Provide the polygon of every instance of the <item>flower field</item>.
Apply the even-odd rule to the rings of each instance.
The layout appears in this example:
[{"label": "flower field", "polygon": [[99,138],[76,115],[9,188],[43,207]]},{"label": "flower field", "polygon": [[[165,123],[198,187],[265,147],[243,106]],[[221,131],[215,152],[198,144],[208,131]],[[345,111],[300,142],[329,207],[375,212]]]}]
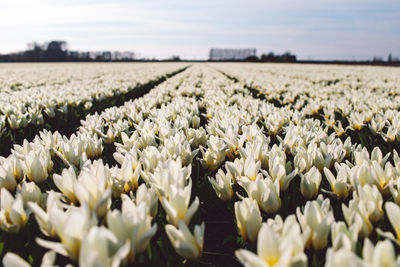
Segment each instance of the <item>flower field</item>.
[{"label": "flower field", "polygon": [[303,266],[400,266],[400,68],[323,65],[229,63],[127,63],[123,64],[2,64],[0,68],[0,255],[3,266]]}]

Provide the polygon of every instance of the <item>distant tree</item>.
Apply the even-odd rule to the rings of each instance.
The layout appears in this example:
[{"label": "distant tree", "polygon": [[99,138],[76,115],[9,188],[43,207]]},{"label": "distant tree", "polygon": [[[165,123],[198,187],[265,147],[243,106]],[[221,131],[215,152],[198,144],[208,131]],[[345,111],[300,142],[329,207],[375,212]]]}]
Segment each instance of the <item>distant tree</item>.
[{"label": "distant tree", "polygon": [[273,52],[269,52],[268,54],[262,54],[261,59],[261,61],[266,62],[272,62],[276,61],[276,57]]},{"label": "distant tree", "polygon": [[295,62],[296,60],[296,56],[294,55],[290,55],[292,54],[288,51],[286,52],[281,56],[282,62]]},{"label": "distant tree", "polygon": [[180,57],[178,55],[174,55],[167,60],[169,61],[181,61]]},{"label": "distant tree", "polygon": [[45,52],[45,60],[48,61],[65,61],[67,58],[67,42],[65,41],[52,41],[48,43],[47,44],[47,48]]},{"label": "distant tree", "polygon": [[104,61],[111,61],[112,59],[112,53],[109,51],[105,51],[102,53],[102,57]]},{"label": "distant tree", "polygon": [[248,62],[258,62],[259,60],[260,59],[256,56],[250,56],[246,58],[245,61]]},{"label": "distant tree", "polygon": [[28,43],[28,50],[23,53],[22,57],[28,59],[26,60],[38,61],[43,57],[46,47],[45,49],[45,45],[42,45],[36,42],[30,42],[32,43]]},{"label": "distant tree", "polygon": [[373,59],[373,62],[382,62],[383,61],[382,57],[376,57],[376,55]]},{"label": "distant tree", "polygon": [[289,51],[288,51],[280,55],[276,55],[272,52],[271,52],[267,54],[262,54],[261,59],[261,61],[266,62],[296,62],[297,60],[296,56],[291,54]]},{"label": "distant tree", "polygon": [[47,50],[62,51],[66,51],[68,46],[67,42],[65,41],[52,41],[47,44]]}]

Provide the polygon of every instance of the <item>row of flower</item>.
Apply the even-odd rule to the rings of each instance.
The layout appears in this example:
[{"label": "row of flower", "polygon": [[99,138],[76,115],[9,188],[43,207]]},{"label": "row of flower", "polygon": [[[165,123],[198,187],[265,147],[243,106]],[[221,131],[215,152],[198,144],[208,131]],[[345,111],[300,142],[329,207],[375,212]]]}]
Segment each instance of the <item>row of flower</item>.
[{"label": "row of flower", "polygon": [[366,136],[362,136],[360,141],[367,147],[369,143],[381,140],[387,143],[400,140],[400,98],[398,87],[400,80],[400,70],[396,68],[313,65],[293,65],[271,64],[262,65],[242,64],[237,65],[229,64],[218,64],[214,66],[230,77],[235,77],[242,84],[253,91],[258,97],[264,98],[278,106],[287,106],[294,110],[299,110],[303,114],[317,118],[335,131],[338,137],[347,131],[364,132]]},{"label": "row of flower", "polygon": [[7,64],[0,69],[0,145],[5,147],[0,155],[6,155],[5,150],[9,150],[8,144],[21,143],[24,138],[30,140],[42,129],[47,129],[53,131],[58,130],[63,134],[70,135],[86,115],[101,111],[110,106],[119,105],[128,100],[141,95],[170,76],[182,70],[186,65],[177,63],[157,64],[84,64],[29,64],[13,65]]},{"label": "row of flower", "polygon": [[[185,252],[186,247],[176,249],[190,258],[197,258],[201,252],[204,224],[195,226],[193,234],[189,233],[188,226],[199,205],[198,197],[191,201],[191,161],[198,150],[192,151],[190,143],[205,138],[205,131],[199,131],[199,110],[195,97],[178,97],[187,93],[184,88],[180,91],[175,90],[187,80],[193,82],[192,77],[196,77],[199,71],[191,70],[178,75],[157,87],[144,97],[128,103],[119,108],[109,108],[99,115],[90,115],[82,124],[80,131],[68,139],[57,133],[43,132],[31,143],[25,141],[23,145],[14,145],[11,156],[2,159],[1,174],[1,198],[0,227],[6,232],[15,234],[30,226],[29,221],[34,216],[43,238],[34,238],[32,241],[51,250],[43,258],[43,263],[54,257],[55,252],[65,257],[64,261],[78,261],[81,266],[97,266],[100,257],[104,264],[117,264],[137,261],[137,255],[147,249],[148,242],[156,233],[158,225],[151,222],[158,213],[158,201],[161,200],[165,211],[159,212],[157,221],[166,225],[159,235],[163,233],[164,243],[169,239],[175,244],[186,240],[190,246],[195,237],[197,246],[194,251]],[[101,159],[104,154],[104,146],[113,145],[116,138],[123,144],[116,142],[117,149],[113,156],[120,165],[109,166]],[[21,261],[15,254],[7,254],[2,262],[6,265]],[[159,123],[163,125],[158,136],[165,135],[165,141],[157,140],[153,136]],[[102,254],[100,242],[113,250],[111,255]],[[187,141],[182,143],[185,133],[181,130],[182,126],[186,126],[188,133]],[[130,147],[135,137],[142,139],[134,148]],[[174,149],[182,150],[183,158],[174,154]],[[174,147],[173,142],[179,142],[179,148]],[[168,129],[177,133],[169,136]],[[111,210],[111,204],[120,208]],[[97,255],[90,257],[97,248]],[[62,243],[54,243],[55,238]],[[11,244],[6,242],[4,249]],[[84,241],[91,242],[85,245]],[[87,237],[93,235],[91,240]],[[163,251],[164,247],[157,249]],[[142,179],[139,183],[139,175]]]},{"label": "row of flower", "polygon": [[[10,240],[27,232],[35,233],[32,239],[20,245],[30,248],[39,246],[48,249],[41,262],[45,265],[77,263],[82,266],[115,266],[128,264],[179,265],[193,262],[213,261],[228,264],[234,255],[245,266],[337,265],[378,266],[400,264],[396,255],[400,230],[400,159],[396,151],[384,152],[376,145],[369,151],[348,131],[339,134],[323,121],[309,116],[306,106],[297,109],[289,105],[280,106],[249,94],[250,89],[206,65],[194,65],[155,88],[143,97],[85,118],[79,131],[68,139],[57,133],[41,132],[33,142],[15,146],[10,156],[1,160],[0,174],[1,202],[0,221],[7,253],[2,260],[5,266],[28,264],[24,259],[38,265],[46,249],[35,254],[12,248]],[[223,211],[219,214],[212,213],[217,207]]]}]

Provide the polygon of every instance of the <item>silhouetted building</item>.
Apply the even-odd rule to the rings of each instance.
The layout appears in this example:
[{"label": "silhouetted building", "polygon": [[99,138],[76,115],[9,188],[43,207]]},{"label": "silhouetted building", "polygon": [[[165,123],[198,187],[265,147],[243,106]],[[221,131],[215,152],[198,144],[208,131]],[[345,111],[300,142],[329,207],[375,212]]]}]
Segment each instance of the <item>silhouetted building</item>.
[{"label": "silhouetted building", "polygon": [[211,50],[210,48],[209,59],[212,61],[236,60],[244,60],[250,57],[255,57],[256,55],[256,49],[220,49],[212,48]]},{"label": "silhouetted building", "polygon": [[296,62],[297,60],[296,56],[291,54],[290,52],[285,52],[285,53],[281,55],[277,55],[272,52],[271,52],[267,54],[262,54],[261,59],[259,59],[263,62]]}]

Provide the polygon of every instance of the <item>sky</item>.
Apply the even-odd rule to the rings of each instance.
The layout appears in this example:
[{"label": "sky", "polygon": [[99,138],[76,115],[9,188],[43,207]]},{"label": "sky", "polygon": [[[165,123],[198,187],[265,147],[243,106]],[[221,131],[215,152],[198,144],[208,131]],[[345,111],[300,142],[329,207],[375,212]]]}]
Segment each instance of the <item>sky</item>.
[{"label": "sky", "polygon": [[116,0],[110,1],[96,0],[0,0],[0,53],[21,51],[27,48],[27,44],[34,41],[41,43],[53,40],[64,40],[68,42],[69,50],[88,51],[133,51],[140,57],[164,59],[176,54],[185,59],[208,59],[210,48],[256,48],[258,56],[267,52],[282,53],[289,51],[300,59],[338,60],[364,60],[380,57],[386,60],[390,52],[395,57],[400,57],[400,0],[274,0],[200,0]]}]

